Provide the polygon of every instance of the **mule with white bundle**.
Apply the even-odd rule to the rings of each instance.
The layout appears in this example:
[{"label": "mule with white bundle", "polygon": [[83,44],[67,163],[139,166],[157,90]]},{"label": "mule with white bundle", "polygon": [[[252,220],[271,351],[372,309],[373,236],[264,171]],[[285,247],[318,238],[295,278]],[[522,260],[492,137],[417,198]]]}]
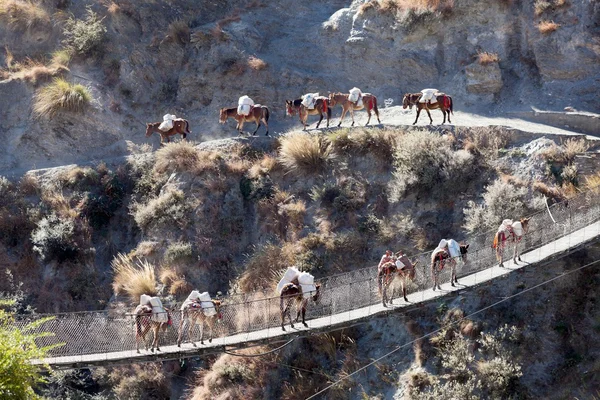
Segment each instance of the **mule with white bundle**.
[{"label": "mule with white bundle", "polygon": [[318,129],[323,119],[323,115],[325,114],[327,118],[327,126],[328,128],[331,117],[331,108],[329,105],[329,99],[323,96],[319,96],[318,93],[307,94],[296,100],[286,100],[286,115],[291,116],[297,112],[305,131],[307,127],[307,119],[309,115],[319,115],[320,118],[315,128]]},{"label": "mule with white bundle", "polygon": [[178,118],[174,115],[170,114],[166,114],[163,118],[163,122],[146,123],[146,137],[150,137],[153,133],[157,132],[161,137],[161,146],[163,146],[165,142],[170,143],[170,137],[180,133],[184,141],[187,137],[187,135],[192,133],[189,129],[189,123],[186,119]]},{"label": "mule with white bundle", "polygon": [[447,240],[442,239],[436,248],[432,253],[431,258],[431,269],[433,281],[433,290],[437,289],[441,290],[439,283],[439,274],[446,265],[449,265],[451,269],[451,284],[453,288],[458,281],[456,275],[457,260],[459,260],[466,264],[467,260],[468,244],[460,244],[452,239]]},{"label": "mule with white bundle", "polygon": [[291,313],[291,306],[295,301],[297,310],[296,322],[298,322],[301,314],[303,326],[308,327],[305,321],[305,315],[308,302],[312,297],[313,302],[318,302],[320,291],[320,284],[314,284],[314,277],[308,273],[299,271],[294,267],[290,267],[286,271],[283,277],[278,284],[277,289],[280,294],[280,302],[281,324],[282,330],[285,331],[284,323],[286,314],[288,315],[291,327],[294,328]]},{"label": "mule with white bundle", "polygon": [[179,325],[177,345],[181,348],[182,339],[186,323],[188,330],[188,339],[196,348],[196,343],[192,339],[192,330],[195,325],[200,325],[200,342],[203,346],[204,326],[205,322],[210,330],[209,344],[213,338],[213,331],[215,323],[223,318],[220,311],[221,302],[218,300],[212,300],[208,292],[199,293],[197,290],[193,290],[180,308],[181,314],[181,320]]},{"label": "mule with white bundle", "polygon": [[515,221],[508,219],[503,220],[494,237],[492,248],[494,248],[496,252],[496,256],[499,266],[503,267],[503,252],[508,243],[513,243],[514,247],[513,262],[518,265],[517,260],[522,262],[519,252],[519,244],[523,236],[528,230],[528,225],[530,218],[522,218],[518,221]]},{"label": "mule with white bundle", "polygon": [[[379,293],[382,297],[383,306],[386,307],[388,298],[387,295],[387,290],[396,277],[401,278],[402,291],[404,300],[408,302],[407,293],[408,278],[412,281],[414,280],[416,273],[416,266],[419,262],[412,263],[405,254],[400,253],[397,259],[394,261],[385,262],[378,270],[377,281],[378,283]],[[392,304],[393,300],[393,292],[389,299],[389,303]]]},{"label": "mule with white bundle", "polygon": [[172,324],[171,316],[168,310],[163,307],[161,300],[157,297],[153,297],[143,294],[140,298],[140,303],[136,308],[134,312],[135,317],[136,335],[136,350],[139,354],[139,342],[144,340],[145,348],[148,351],[148,345],[145,339],[146,334],[151,330],[153,331],[153,338],[151,350],[153,353],[155,348],[160,351],[159,345],[160,331],[166,331],[167,327]]},{"label": "mule with white bundle", "polygon": [[417,114],[413,126],[417,123],[422,109],[425,109],[430,119],[430,125],[433,121],[429,110],[438,109],[442,111],[444,118],[442,124],[446,124],[446,115],[448,119],[448,123],[451,123],[450,116],[451,112],[453,115],[453,104],[452,97],[443,93],[437,92],[437,89],[425,89],[420,93],[408,93],[403,96],[403,109],[407,108],[412,109],[412,106],[416,106]]},{"label": "mule with white bundle", "polygon": [[371,117],[371,112],[374,112],[377,118],[379,124],[381,124],[377,104],[377,97],[369,93],[359,93],[357,97],[355,91],[351,94],[335,93],[329,94],[329,106],[334,107],[339,104],[342,108],[342,113],[338,127],[341,126],[343,119],[347,112],[350,112],[352,120],[352,126],[354,126],[354,111],[366,109],[368,115],[368,119],[365,126],[369,124]]}]

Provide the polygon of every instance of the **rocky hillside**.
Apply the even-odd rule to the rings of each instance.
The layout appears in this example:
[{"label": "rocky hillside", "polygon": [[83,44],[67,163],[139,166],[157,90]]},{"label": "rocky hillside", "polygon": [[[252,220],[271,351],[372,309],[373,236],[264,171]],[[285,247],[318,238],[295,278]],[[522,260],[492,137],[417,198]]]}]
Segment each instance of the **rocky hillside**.
[{"label": "rocky hillside", "polygon": [[[599,109],[596,94],[600,70],[598,37],[600,8],[596,2],[498,0],[422,1],[328,1],[232,2],[162,1],[138,3],[129,0],[99,1],[44,1],[2,0],[0,4],[1,85],[0,120],[3,145],[0,156],[0,171],[21,173],[32,169],[128,154],[130,143],[145,144],[144,124],[170,112],[190,119],[195,140],[231,135],[231,127],[221,128],[217,122],[217,109],[234,104],[242,93],[272,108],[272,124],[276,131],[286,130],[290,123],[284,120],[284,100],[309,92],[348,91],[353,85],[376,94],[380,99],[400,103],[403,93],[433,86],[453,95],[457,108],[498,112],[534,107],[561,110],[566,106],[596,113]],[[80,108],[61,106],[54,112],[40,113],[40,95],[55,77],[63,77],[68,83],[81,84],[89,91]]]}]

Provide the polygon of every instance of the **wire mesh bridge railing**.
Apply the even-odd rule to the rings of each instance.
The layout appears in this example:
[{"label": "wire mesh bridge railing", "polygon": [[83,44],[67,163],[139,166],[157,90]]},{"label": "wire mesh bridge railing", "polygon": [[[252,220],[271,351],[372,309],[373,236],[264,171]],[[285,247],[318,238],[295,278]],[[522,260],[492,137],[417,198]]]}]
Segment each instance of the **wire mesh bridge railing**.
[{"label": "wire mesh bridge railing", "polygon": [[[113,310],[54,314],[52,319],[35,330],[39,332],[50,332],[54,335],[38,338],[38,344],[42,346],[65,343],[50,350],[48,357],[78,356],[135,350],[136,346],[134,320],[130,310],[119,312]],[[597,193],[587,192],[532,215],[529,224],[529,229],[520,243],[520,248],[523,253],[543,246],[600,220],[600,204]],[[376,277],[378,267],[372,266],[320,279],[321,291],[319,302],[309,301],[306,320],[332,316],[381,303]],[[236,334],[254,332],[269,328],[278,328],[271,331],[281,336],[280,299],[263,293],[255,293],[223,299],[221,323],[215,324],[214,338],[224,338]],[[494,250],[490,247],[495,230],[468,237],[463,242],[470,244],[467,262],[457,268],[458,279],[497,265]],[[408,292],[413,302],[425,300],[427,289],[431,292],[430,261],[431,251],[414,255],[409,259],[420,261],[414,282],[409,282]],[[173,324],[161,337],[161,347],[176,345],[180,316],[175,310],[172,314]],[[49,315],[16,315],[15,325],[22,328],[28,324]],[[446,268],[440,272],[440,282],[446,286],[450,280],[450,269]],[[512,258],[512,247],[505,250],[505,258]],[[195,341],[200,340],[197,326],[193,333]],[[208,330],[205,326],[205,339]],[[593,234],[600,236],[600,231]]]}]

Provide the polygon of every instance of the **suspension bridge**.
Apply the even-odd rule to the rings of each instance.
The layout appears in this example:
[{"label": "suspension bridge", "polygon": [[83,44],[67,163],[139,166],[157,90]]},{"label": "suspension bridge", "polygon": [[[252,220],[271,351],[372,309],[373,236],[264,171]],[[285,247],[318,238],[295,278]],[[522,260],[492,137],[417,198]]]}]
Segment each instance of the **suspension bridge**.
[{"label": "suspension bridge", "polygon": [[[225,298],[221,307],[222,319],[215,327],[214,338],[210,344],[206,338],[207,328],[205,328],[205,345],[200,345],[198,327],[194,332],[195,345],[185,341],[179,348],[176,344],[180,318],[177,305],[169,305],[173,311],[173,325],[161,335],[160,351],[136,350],[134,319],[129,310],[115,310],[53,314],[53,319],[36,328],[33,332],[50,332],[54,335],[37,339],[40,346],[63,343],[49,351],[47,358],[35,362],[45,363],[54,368],[74,368],[187,358],[248,347],[252,345],[283,343],[298,337],[345,328],[382,313],[401,312],[447,295],[453,292],[471,288],[532,264],[547,261],[593,243],[600,235],[600,204],[597,193],[590,191],[563,202],[555,204],[532,215],[529,229],[520,243],[522,262],[504,261],[504,268],[497,265],[494,251],[490,246],[495,230],[464,238],[463,242],[470,244],[467,264],[458,267],[459,284],[455,287],[450,286],[450,272],[447,267],[441,273],[442,290],[433,291],[429,272],[430,251],[409,257],[420,262],[416,278],[408,287],[408,303],[400,297],[387,307],[382,306],[376,281],[377,267],[373,266],[320,279],[321,294],[318,302],[309,301],[307,313],[308,329],[298,323],[293,329],[286,323],[286,331],[282,331],[279,309],[279,298],[263,293],[257,293]],[[47,315],[16,315],[15,324],[21,328]],[[505,250],[505,258],[512,258],[512,247]]]}]

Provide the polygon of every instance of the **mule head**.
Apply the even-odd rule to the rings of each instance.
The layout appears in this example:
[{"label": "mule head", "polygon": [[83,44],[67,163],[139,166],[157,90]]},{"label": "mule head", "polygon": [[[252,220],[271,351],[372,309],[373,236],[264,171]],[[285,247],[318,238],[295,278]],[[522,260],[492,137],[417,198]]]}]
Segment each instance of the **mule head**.
[{"label": "mule head", "polygon": [[291,116],[294,115],[295,112],[292,100],[285,100],[286,104],[286,114],[287,116]]},{"label": "mule head", "polygon": [[462,244],[459,246],[460,248],[461,257],[464,263],[468,262],[467,261],[467,256],[469,245],[470,244]]},{"label": "mule head", "polygon": [[316,289],[314,294],[312,295],[312,299],[314,302],[318,302],[320,297],[320,294],[321,284],[319,283],[315,285]]},{"label": "mule head", "polygon": [[410,108],[408,109],[412,109],[412,104],[410,100],[410,94],[405,94],[403,98],[403,109]]},{"label": "mule head", "polygon": [[528,224],[531,218],[531,217],[527,218],[521,218],[520,220],[522,227],[523,231],[526,232],[527,232],[529,227]]},{"label": "mule head", "polygon": [[226,123],[227,117],[227,109],[225,108],[221,108],[220,110],[219,123],[223,124]]},{"label": "mule head", "polygon": [[413,282],[416,276],[416,266],[417,266],[419,262],[418,260],[414,262],[411,262],[412,266],[409,270],[408,278]]},{"label": "mule head", "polygon": [[150,137],[151,136],[153,132],[153,128],[152,124],[148,123],[146,125],[146,130],[145,135],[146,137]]},{"label": "mule head", "polygon": [[330,107],[334,107],[337,103],[336,99],[337,93],[330,93],[328,97]]},{"label": "mule head", "polygon": [[216,314],[218,319],[221,320],[222,320],[222,314],[220,309],[222,302],[218,300],[214,300],[212,301],[215,308]]}]

